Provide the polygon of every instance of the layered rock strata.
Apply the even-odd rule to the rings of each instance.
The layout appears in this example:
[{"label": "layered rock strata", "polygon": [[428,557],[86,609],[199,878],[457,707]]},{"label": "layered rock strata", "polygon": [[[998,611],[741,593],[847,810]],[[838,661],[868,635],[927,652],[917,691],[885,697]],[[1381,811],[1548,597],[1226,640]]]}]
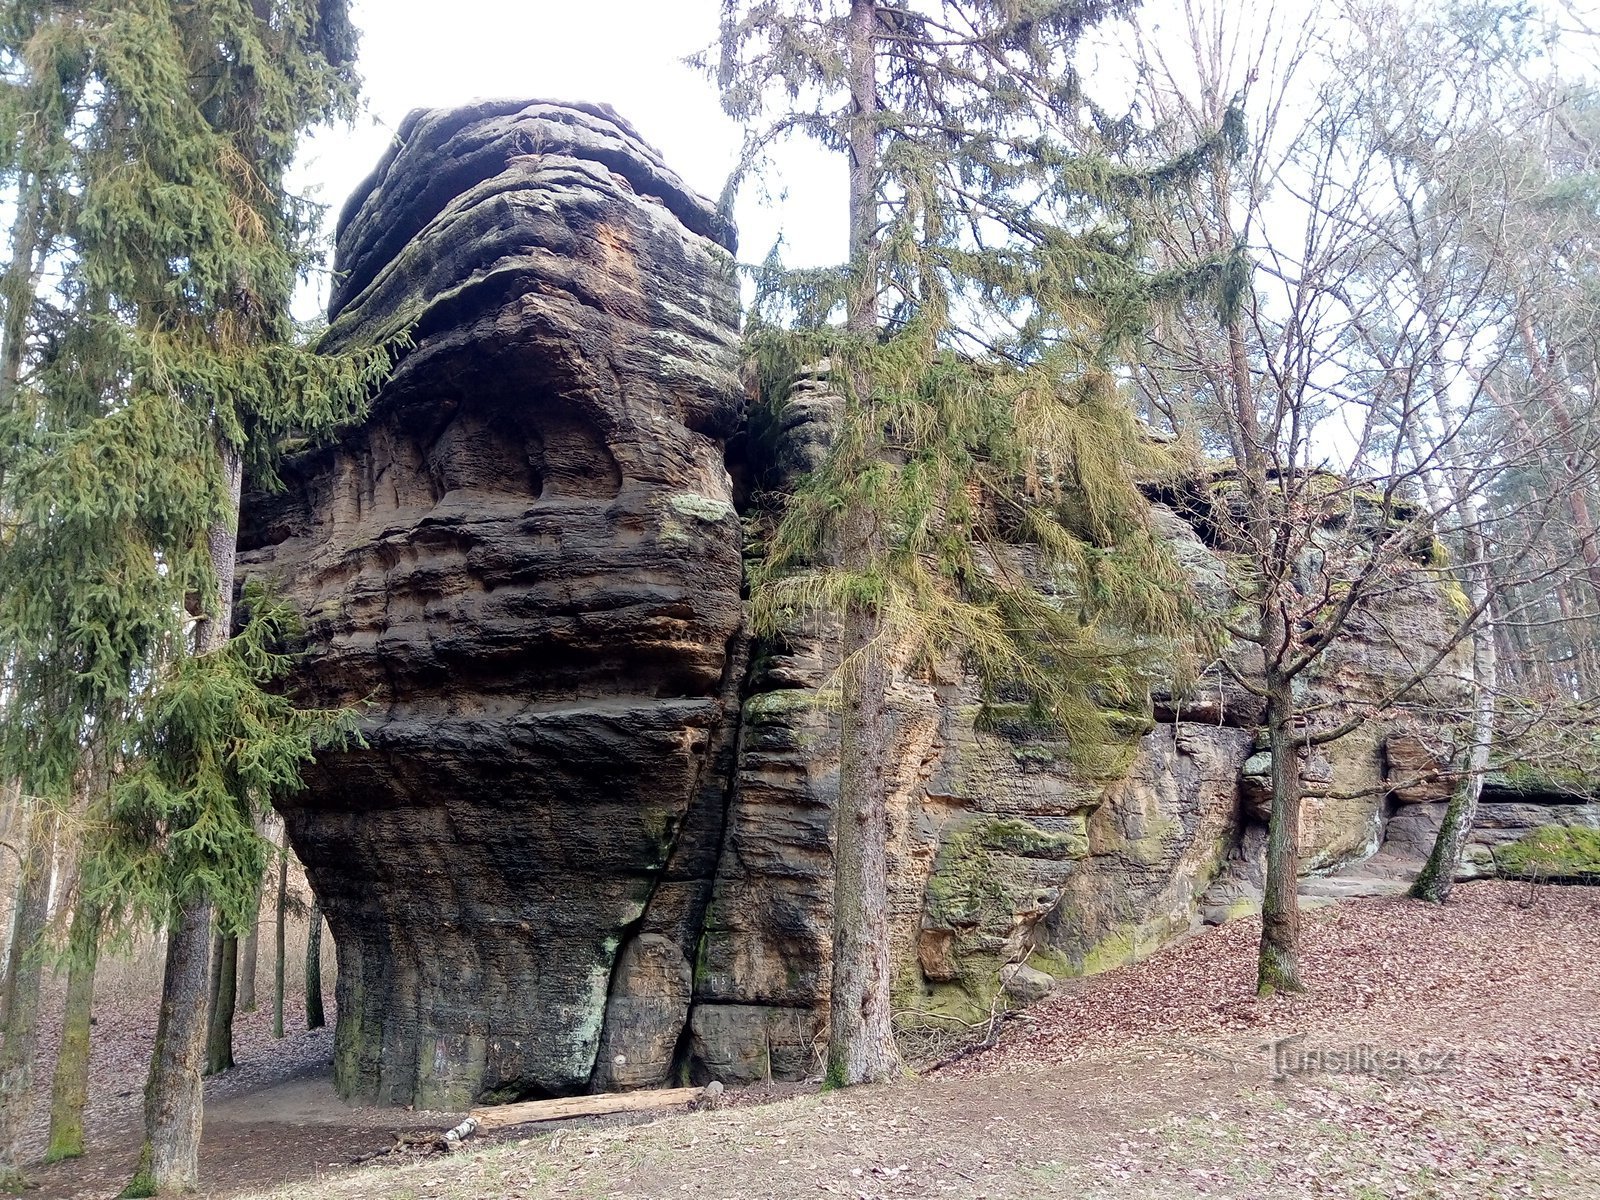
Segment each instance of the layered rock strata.
[{"label": "layered rock strata", "polygon": [[410,345],[363,425],[288,464],[283,492],[249,499],[240,541],[245,572],[274,580],[304,615],[308,656],[297,682],[314,703],[361,706],[364,745],[320,756],[302,792],[283,803],[288,834],[326,911],[339,951],[337,1081],[345,1096],[456,1109],[476,1099],[572,1092],[594,1079],[609,1006],[614,1027],[603,1075],[620,1085],[664,1080],[687,1019],[690,964],[719,844],[741,609],[740,536],[721,444],[741,419],[732,232],[708,203],[687,189],[620,117],[603,107],[513,102],[410,114],[389,153],[342,213],[327,346],[334,350],[406,336]]}]

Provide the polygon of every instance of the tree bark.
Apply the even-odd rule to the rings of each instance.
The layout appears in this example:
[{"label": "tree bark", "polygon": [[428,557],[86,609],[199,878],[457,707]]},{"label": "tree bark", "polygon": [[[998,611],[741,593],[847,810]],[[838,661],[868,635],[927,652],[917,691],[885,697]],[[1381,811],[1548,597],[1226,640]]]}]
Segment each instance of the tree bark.
[{"label": "tree bark", "polygon": [[4,1022],[7,1003],[11,939],[23,874],[22,866],[26,851],[22,801],[19,785],[14,781],[0,783],[0,903],[4,904],[2,924],[4,943],[0,950],[0,1023]]},{"label": "tree bark", "polygon": [[199,1183],[198,1155],[203,1113],[203,1072],[207,1026],[206,988],[210,965],[212,906],[208,897],[200,895],[183,905],[169,934],[155,1046],[145,1098],[146,1137],[134,1178],[122,1194],[129,1198],[198,1190]]},{"label": "tree bark", "polygon": [[4,1044],[0,1051],[0,1189],[16,1191],[25,1183],[21,1169],[22,1137],[32,1114],[34,1099],[33,1071],[39,1032],[41,967],[38,946],[47,922],[56,825],[53,813],[36,814],[29,837],[12,928],[5,994]]},{"label": "tree bark", "polygon": [[1491,584],[1481,538],[1474,527],[1468,531],[1468,554],[1474,559],[1469,574],[1469,598],[1474,606],[1483,605],[1483,618],[1473,637],[1473,685],[1474,703],[1470,746],[1463,765],[1463,776],[1454,788],[1430,857],[1410,890],[1413,897],[1441,904],[1447,902],[1452,892],[1456,871],[1475,819],[1494,740],[1495,704],[1498,687],[1497,633],[1489,591]]},{"label": "tree bark", "polygon": [[284,1038],[285,971],[285,942],[287,899],[287,846],[281,846],[279,852],[278,886],[276,903],[273,1032],[273,1038]]},{"label": "tree bark", "polygon": [[[1291,552],[1284,524],[1289,498],[1273,491],[1268,472],[1270,449],[1262,424],[1241,324],[1235,320],[1228,322],[1228,382],[1233,402],[1231,441],[1244,469],[1245,530],[1262,596],[1258,604],[1258,628],[1264,660],[1264,686],[1272,794],[1268,825],[1257,991],[1260,996],[1303,990],[1298,961],[1300,918],[1298,899],[1300,814],[1302,795],[1299,762],[1294,737],[1296,718],[1290,664],[1296,645],[1282,602],[1283,589],[1289,587]],[[1227,214],[1225,191],[1219,197],[1220,211]]]},{"label": "tree bark", "polygon": [[230,1070],[235,1064],[232,1047],[232,1039],[237,993],[237,975],[238,941],[234,935],[222,935],[216,942],[217,958],[213,965],[214,986],[208,1031],[206,1075],[214,1075]]},{"label": "tree bark", "polygon": [[[1268,737],[1271,760],[1272,801],[1269,816],[1257,992],[1262,996],[1303,990],[1298,961],[1300,918],[1298,899],[1299,859],[1299,831],[1302,788],[1294,736],[1295,718],[1291,680],[1269,656],[1266,676]],[[1286,645],[1287,634],[1280,614],[1263,623],[1269,646]]]},{"label": "tree bark", "polygon": [[854,608],[846,613],[844,648],[847,675],[841,725],[839,789],[835,825],[833,938],[828,1079],[835,1087],[887,1080],[897,1072],[898,1056],[893,1036],[887,906],[887,801],[884,768],[888,746],[887,664],[874,646],[876,622],[870,614]]},{"label": "tree bark", "polygon": [[847,300],[846,328],[855,333],[871,334],[878,326],[878,297],[877,264],[879,144],[876,48],[877,5],[874,0],[851,0],[847,44],[852,110],[848,142],[849,158],[849,227],[852,285]]},{"label": "tree bark", "polygon": [[239,960],[237,989],[239,1010],[247,1013],[257,1011],[257,971],[259,955],[260,903],[263,887],[258,881],[253,911],[254,916],[239,947]]},{"label": "tree bark", "polygon": [[220,931],[214,929],[212,935],[207,992],[207,1016],[208,1074],[210,1073],[209,1063],[210,1043],[214,1026],[221,983],[223,936]]},{"label": "tree bark", "polygon": [[1600,601],[1600,536],[1588,503],[1588,479],[1592,473],[1585,465],[1586,455],[1580,445],[1576,423],[1568,405],[1562,396],[1562,380],[1554,365],[1558,360],[1554,351],[1546,353],[1537,337],[1527,297],[1519,295],[1517,305],[1517,327],[1527,361],[1536,385],[1537,393],[1555,423],[1569,483],[1565,489],[1575,532],[1593,599]]},{"label": "tree bark", "polygon": [[92,1014],[103,913],[99,905],[85,894],[87,890],[81,886],[69,936],[68,983],[64,1009],[61,1044],[52,1085],[52,1100],[46,1162],[56,1162],[82,1156],[85,1151],[84,1114],[88,1091],[89,1064],[92,1041]]},{"label": "tree bark", "polygon": [[[209,1019],[208,994],[213,907],[211,895],[196,887],[177,901],[174,924],[170,928],[160,1014],[145,1097],[145,1139],[134,1178],[122,1194],[132,1197],[198,1190],[199,1182],[198,1150],[203,1118],[203,1080]],[[207,655],[223,647],[230,636],[242,462],[238,454],[219,442],[219,464],[228,501],[225,510],[207,531],[208,550],[218,589],[195,631],[195,653]]]},{"label": "tree bark", "polygon": [[323,917],[319,902],[313,897],[309,919],[305,971],[306,1026],[308,1030],[322,1028],[326,1025],[323,1001],[321,971],[321,954]]},{"label": "tree bark", "polygon": [[18,183],[19,203],[12,231],[9,265],[0,277],[0,301],[4,306],[4,319],[0,326],[0,412],[9,411],[14,404],[25,360],[29,322],[39,287],[41,252],[47,239],[43,223],[45,212],[45,181],[40,171],[25,171]]},{"label": "tree bark", "polygon": [[[888,745],[890,663],[879,645],[877,614],[867,605],[851,604],[844,613],[839,791],[835,812],[833,942],[827,1078],[833,1087],[893,1079],[899,1066],[892,1025],[887,907],[887,801],[885,773]],[[847,329],[866,338],[878,328],[877,265],[878,105],[876,67],[877,4],[872,0],[852,0],[846,41],[852,112],[849,134],[849,206],[852,285],[847,300]],[[874,516],[858,507],[843,520],[839,565],[847,572],[869,571],[881,557],[884,539]],[[866,371],[856,368],[850,380],[853,403],[870,409],[872,382]],[[867,454],[881,456],[881,448],[871,445]]]},{"label": "tree bark", "polygon": [[1593,697],[1600,672],[1593,664],[1594,648],[1588,636],[1589,623],[1581,613],[1583,601],[1571,593],[1578,587],[1572,578],[1556,581],[1550,589],[1565,638],[1567,653],[1556,658],[1548,641],[1539,657],[1550,670],[1552,659],[1562,666],[1560,686],[1563,690]]}]

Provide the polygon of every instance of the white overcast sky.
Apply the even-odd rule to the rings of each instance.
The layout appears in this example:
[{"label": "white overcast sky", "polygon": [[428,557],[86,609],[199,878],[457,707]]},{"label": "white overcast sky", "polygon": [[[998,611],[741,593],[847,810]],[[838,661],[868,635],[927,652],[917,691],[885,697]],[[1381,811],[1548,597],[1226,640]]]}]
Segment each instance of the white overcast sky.
[{"label": "white overcast sky", "polygon": [[[681,61],[716,39],[720,0],[360,0],[353,0],[353,16],[362,33],[360,61],[367,112],[353,127],[323,131],[306,145],[293,182],[331,206],[329,228],[347,196],[376,163],[402,118],[411,108],[451,106],[486,97],[545,98],[609,103],[653,143],[690,186],[715,198],[737,156],[741,133],[719,108],[714,85]],[[841,262],[846,256],[843,162],[811,146],[799,144],[778,155],[765,199],[748,188],[736,210],[744,262],[760,260],[781,230],[789,265],[808,266]],[[1109,44],[1089,48],[1090,61],[1080,62],[1102,99],[1112,106],[1127,57]],[[1178,25],[1179,0],[1145,0],[1144,21],[1159,42],[1163,23]],[[296,307],[300,317],[312,317],[321,309],[320,288],[306,289]],[[1326,13],[1315,0],[1296,0],[1278,16],[1291,23],[1299,13]],[[1577,7],[1593,22],[1594,0],[1582,0]],[[1250,24],[1249,10],[1241,7],[1239,21]]]},{"label": "white overcast sky", "polygon": [[[451,106],[484,97],[545,98],[609,103],[662,152],[667,163],[694,188],[713,198],[719,193],[739,151],[740,131],[719,109],[714,84],[683,64],[681,59],[711,43],[717,34],[718,0],[368,0],[354,0],[354,18],[362,33],[360,64],[368,113],[351,128],[320,132],[304,150],[295,181],[331,206],[329,229],[345,199],[378,160],[403,116],[412,108]],[[785,155],[784,176],[771,187],[782,203],[762,205],[754,195],[744,198],[737,213],[743,260],[763,257],[782,225],[790,262],[811,266],[845,258],[844,168],[825,154],[813,151]],[[310,317],[321,305],[307,297],[298,307]]]}]

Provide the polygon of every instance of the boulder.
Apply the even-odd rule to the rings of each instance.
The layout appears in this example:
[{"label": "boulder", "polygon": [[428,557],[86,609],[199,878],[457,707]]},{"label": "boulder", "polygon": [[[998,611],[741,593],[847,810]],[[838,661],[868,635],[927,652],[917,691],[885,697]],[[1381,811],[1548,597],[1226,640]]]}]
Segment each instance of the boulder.
[{"label": "boulder", "polygon": [[1055,988],[1057,982],[1054,976],[1023,963],[1010,963],[1000,969],[1000,979],[1005,992],[1014,1000],[1024,1005],[1033,1004],[1047,997]]}]

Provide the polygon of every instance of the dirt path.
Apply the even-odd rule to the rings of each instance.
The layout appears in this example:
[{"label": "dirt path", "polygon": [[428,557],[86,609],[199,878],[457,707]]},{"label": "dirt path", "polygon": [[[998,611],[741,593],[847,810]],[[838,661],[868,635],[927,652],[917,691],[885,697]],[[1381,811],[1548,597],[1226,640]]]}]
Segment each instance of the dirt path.
[{"label": "dirt path", "polygon": [[[1394,898],[1345,902],[1307,914],[1306,961],[1310,995],[1262,1004],[1250,997],[1256,931],[1248,921],[1207,933],[1035,1006],[994,1051],[908,1085],[788,1098],[641,1123],[613,1120],[540,1133],[440,1160],[350,1169],[351,1158],[386,1144],[395,1128],[440,1128],[439,1118],[395,1110],[347,1110],[334,1099],[322,1065],[313,1060],[250,1085],[219,1080],[208,1113],[205,1170],[219,1197],[293,1180],[279,1200],[460,1200],[496,1197],[925,1197],[1192,1197],[1276,1198],[1503,1197],[1600,1198],[1600,889],[1546,889],[1527,908],[1525,888],[1486,883],[1461,889],[1460,902],[1441,910]],[[109,1197],[125,1176],[96,1162],[70,1180],[52,1172],[44,1197]]]},{"label": "dirt path", "polygon": [[[347,1167],[354,1157],[389,1148],[397,1130],[442,1128],[456,1118],[397,1109],[350,1108],[335,1095],[331,1079],[331,1038],[324,1033],[303,1035],[281,1049],[278,1059],[258,1063],[248,1076],[224,1077],[208,1082],[202,1150],[202,1175],[219,1196],[315,1177],[325,1169]],[[136,1108],[133,1114],[97,1120],[90,1125],[91,1154],[81,1161],[36,1168],[29,1176],[41,1186],[28,1194],[43,1200],[97,1200],[115,1195],[132,1175],[141,1134]]]}]

